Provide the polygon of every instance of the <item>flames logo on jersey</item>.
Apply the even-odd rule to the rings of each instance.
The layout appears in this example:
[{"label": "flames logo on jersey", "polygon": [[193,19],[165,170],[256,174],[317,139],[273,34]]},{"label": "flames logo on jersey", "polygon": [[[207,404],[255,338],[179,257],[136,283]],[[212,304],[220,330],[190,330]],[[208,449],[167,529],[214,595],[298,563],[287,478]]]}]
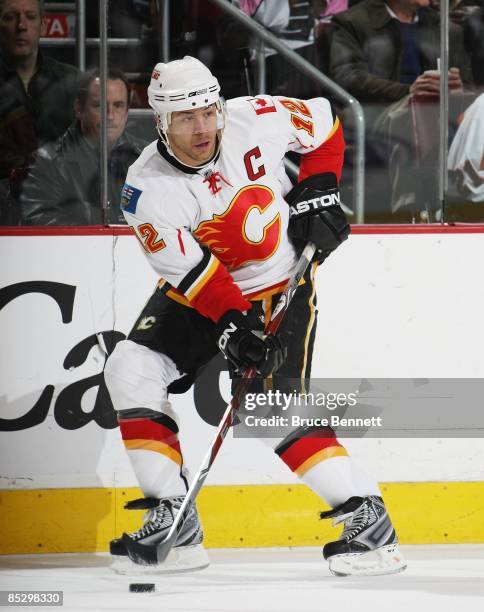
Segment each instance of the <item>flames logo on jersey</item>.
[{"label": "flames logo on jersey", "polygon": [[250,185],[241,189],[236,195],[225,212],[201,223],[194,233],[199,242],[208,247],[215,256],[230,269],[236,269],[249,262],[267,260],[272,256],[279,246],[281,231],[281,219],[279,214],[270,209],[270,205],[274,202],[274,193],[267,187],[259,185]]}]

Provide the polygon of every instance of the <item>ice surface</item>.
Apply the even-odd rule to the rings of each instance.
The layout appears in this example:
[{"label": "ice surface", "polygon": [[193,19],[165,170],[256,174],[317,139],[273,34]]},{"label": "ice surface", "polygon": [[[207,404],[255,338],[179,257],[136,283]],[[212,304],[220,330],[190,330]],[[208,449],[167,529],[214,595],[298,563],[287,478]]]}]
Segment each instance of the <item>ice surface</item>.
[{"label": "ice surface", "polygon": [[[208,550],[212,565],[203,571],[167,576],[132,577],[115,575],[109,568],[110,558],[105,554],[91,554],[12,556],[0,556],[0,590],[64,590],[64,605],[62,610],[136,610],[174,612],[395,612],[484,612],[484,545],[440,546],[402,546],[401,550],[406,555],[409,566],[405,572],[392,576],[357,578],[338,578],[331,576],[318,548],[279,549],[240,549]],[[128,582],[144,582],[156,583],[156,593],[129,593]],[[34,610],[48,608],[26,608]]]}]

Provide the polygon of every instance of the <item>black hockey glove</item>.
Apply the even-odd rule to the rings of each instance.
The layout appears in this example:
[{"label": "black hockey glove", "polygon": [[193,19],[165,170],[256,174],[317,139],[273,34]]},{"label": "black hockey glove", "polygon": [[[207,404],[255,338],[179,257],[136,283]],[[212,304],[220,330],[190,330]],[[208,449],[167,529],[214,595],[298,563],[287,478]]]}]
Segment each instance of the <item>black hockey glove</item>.
[{"label": "black hockey glove", "polygon": [[340,197],[336,177],[332,172],[310,176],[295,186],[286,196],[286,200],[290,206],[290,217],[288,233],[294,244],[298,250],[309,242],[313,242],[317,248],[315,259],[321,262],[345,240],[347,239],[350,233],[350,228],[345,215],[340,205]]},{"label": "black hockey glove", "polygon": [[287,357],[287,348],[284,342],[279,338],[271,335],[261,338],[248,325],[247,319],[240,311],[230,310],[222,316],[217,325],[218,346],[224,355],[240,370],[254,364],[258,373],[265,377],[278,370]]}]

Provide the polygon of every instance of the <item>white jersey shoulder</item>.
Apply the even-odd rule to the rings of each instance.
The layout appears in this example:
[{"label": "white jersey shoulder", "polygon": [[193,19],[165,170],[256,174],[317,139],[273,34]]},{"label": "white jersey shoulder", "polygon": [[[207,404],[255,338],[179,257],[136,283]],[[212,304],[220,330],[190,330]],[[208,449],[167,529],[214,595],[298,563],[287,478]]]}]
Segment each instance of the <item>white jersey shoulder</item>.
[{"label": "white jersey shoulder", "polygon": [[337,120],[330,103],[326,98],[316,98],[308,100],[302,100],[280,96],[259,95],[254,97],[242,97],[229,100],[227,104],[229,120],[237,121],[248,124],[259,132],[261,140],[265,138],[282,141],[289,151],[304,153],[320,146],[331,136],[337,124]]}]

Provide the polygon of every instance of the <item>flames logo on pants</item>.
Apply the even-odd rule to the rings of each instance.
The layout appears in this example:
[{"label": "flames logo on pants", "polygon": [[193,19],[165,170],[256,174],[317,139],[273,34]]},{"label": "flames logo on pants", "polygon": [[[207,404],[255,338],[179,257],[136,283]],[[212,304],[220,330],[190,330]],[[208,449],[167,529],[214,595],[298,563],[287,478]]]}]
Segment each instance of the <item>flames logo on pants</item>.
[{"label": "flames logo on pants", "polygon": [[233,199],[227,210],[221,215],[216,215],[210,220],[202,222],[194,232],[199,242],[208,247],[215,256],[230,269],[234,269],[250,262],[267,260],[272,256],[279,246],[281,230],[281,219],[279,214],[269,208],[275,199],[273,191],[267,187],[259,185],[251,185],[241,189]]}]

